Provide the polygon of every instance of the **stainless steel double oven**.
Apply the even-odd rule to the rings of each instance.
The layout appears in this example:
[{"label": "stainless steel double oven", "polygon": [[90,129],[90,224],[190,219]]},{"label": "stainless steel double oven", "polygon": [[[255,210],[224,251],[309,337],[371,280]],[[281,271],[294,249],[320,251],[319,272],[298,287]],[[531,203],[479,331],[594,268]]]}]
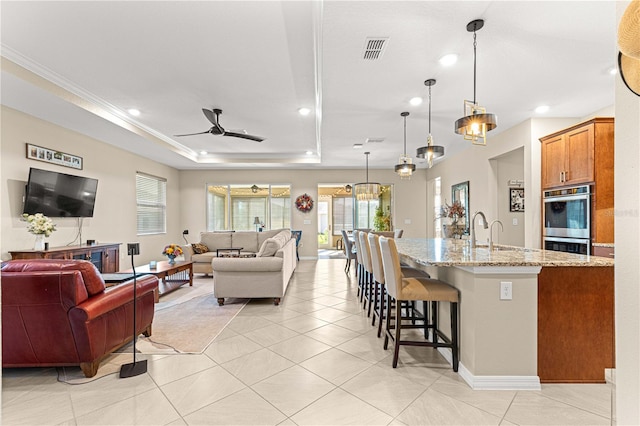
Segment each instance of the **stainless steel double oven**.
[{"label": "stainless steel double oven", "polygon": [[590,186],[586,185],[552,190],[543,191],[543,221],[544,249],[581,254],[590,254],[591,236],[591,195]]}]

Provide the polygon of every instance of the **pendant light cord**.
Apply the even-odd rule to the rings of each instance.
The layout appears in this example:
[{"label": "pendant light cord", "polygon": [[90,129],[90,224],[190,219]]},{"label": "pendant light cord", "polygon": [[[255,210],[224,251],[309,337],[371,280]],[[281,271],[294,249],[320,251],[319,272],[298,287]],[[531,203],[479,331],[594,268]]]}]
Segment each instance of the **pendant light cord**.
[{"label": "pendant light cord", "polygon": [[429,86],[429,98],[428,96],[429,101],[428,118],[429,132],[428,132],[430,136],[431,132],[431,86]]},{"label": "pendant light cord", "polygon": [[474,89],[473,102],[475,106],[476,104],[476,49],[477,45],[476,36],[476,32],[474,28],[473,38],[474,40],[473,46],[474,54],[474,76],[473,83]]},{"label": "pendant light cord", "polygon": [[405,162],[406,160],[406,126],[406,114],[404,117],[404,152]]}]

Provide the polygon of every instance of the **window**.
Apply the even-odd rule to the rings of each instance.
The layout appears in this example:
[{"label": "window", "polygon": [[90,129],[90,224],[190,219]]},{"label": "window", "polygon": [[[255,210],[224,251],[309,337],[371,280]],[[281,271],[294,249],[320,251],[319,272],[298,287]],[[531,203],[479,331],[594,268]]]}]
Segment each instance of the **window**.
[{"label": "window", "polygon": [[[246,231],[257,230],[262,224],[267,229],[290,228],[291,218],[291,208],[290,185],[282,185],[255,184],[250,185],[245,184],[241,185],[207,185],[207,231],[229,230]],[[257,216],[259,224],[254,223]]]},{"label": "window", "polygon": [[333,235],[341,235],[341,230],[353,231],[353,197],[337,197],[333,199]]},{"label": "window", "polygon": [[156,177],[137,172],[136,177],[137,222],[137,235],[145,235],[166,233],[166,179]]}]

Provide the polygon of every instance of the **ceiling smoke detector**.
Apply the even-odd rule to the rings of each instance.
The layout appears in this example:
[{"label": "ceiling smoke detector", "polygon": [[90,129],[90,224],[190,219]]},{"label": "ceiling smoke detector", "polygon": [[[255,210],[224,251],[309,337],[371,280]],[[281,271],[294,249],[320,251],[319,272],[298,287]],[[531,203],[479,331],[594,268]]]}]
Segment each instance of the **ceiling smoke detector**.
[{"label": "ceiling smoke detector", "polygon": [[378,37],[367,37],[365,40],[365,45],[364,50],[363,59],[368,60],[377,60],[381,58],[383,54],[386,47],[388,41],[388,37],[384,38]]}]

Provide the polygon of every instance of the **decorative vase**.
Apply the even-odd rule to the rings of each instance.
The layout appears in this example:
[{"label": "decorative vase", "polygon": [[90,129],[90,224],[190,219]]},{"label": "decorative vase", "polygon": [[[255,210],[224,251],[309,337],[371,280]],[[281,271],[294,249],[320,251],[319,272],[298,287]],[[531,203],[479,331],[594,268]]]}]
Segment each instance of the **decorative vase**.
[{"label": "decorative vase", "polygon": [[176,263],[175,259],[176,257],[177,256],[169,255],[167,256],[169,260],[168,259],[168,263],[172,265]]},{"label": "decorative vase", "polygon": [[34,250],[39,251],[41,251],[45,249],[45,239],[44,241],[45,235],[43,234],[35,234],[35,241]]}]

